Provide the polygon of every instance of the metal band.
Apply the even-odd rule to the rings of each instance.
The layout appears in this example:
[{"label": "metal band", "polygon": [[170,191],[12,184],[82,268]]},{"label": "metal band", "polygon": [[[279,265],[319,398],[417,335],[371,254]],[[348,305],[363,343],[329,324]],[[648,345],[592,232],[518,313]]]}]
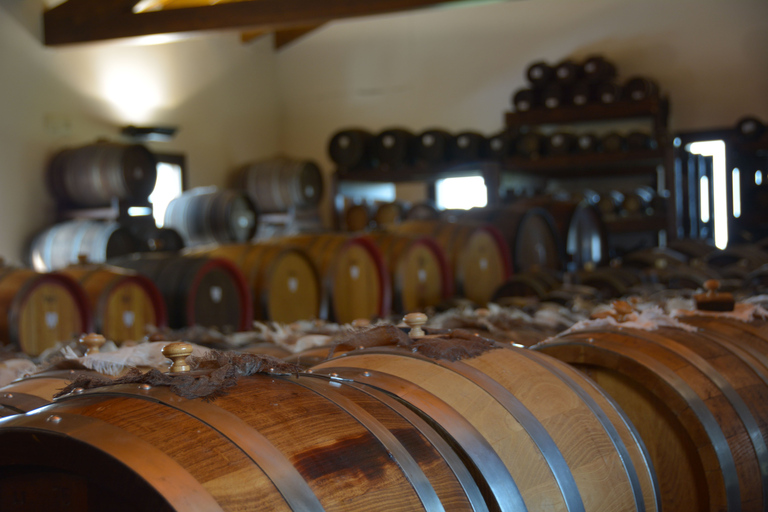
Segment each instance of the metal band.
[{"label": "metal band", "polygon": [[51,401],[42,398],[36,395],[25,393],[21,393],[10,390],[0,394],[0,405],[13,408],[23,413],[51,404]]},{"label": "metal band", "polygon": [[55,405],[50,405],[31,414],[20,415],[0,420],[0,427],[14,431],[36,431],[57,433],[76,439],[96,448],[116,459],[127,466],[161,494],[174,509],[205,512],[223,510],[212,495],[179,464],[159,449],[122,429],[96,418],[74,414],[57,412]]},{"label": "metal band", "polygon": [[442,427],[457,443],[464,451],[482,476],[493,498],[498,509],[502,512],[526,512],[527,508],[521,494],[508,469],[493,448],[469,421],[438,397],[430,393],[411,381],[386,373],[349,367],[328,369],[343,378],[357,378],[361,371],[366,384],[375,388],[394,395],[420,411],[424,415]]},{"label": "metal band", "polygon": [[130,396],[160,403],[166,406],[185,413],[210,427],[229,440],[259,467],[270,479],[292,509],[310,512],[322,512],[324,509],[312,490],[290,461],[259,432],[232,413],[213,404],[198,400],[189,400],[180,398],[166,387],[160,386],[144,389],[138,385],[127,384],[85,391],[83,395],[97,394],[101,396]]},{"label": "metal band", "polygon": [[621,461],[634,496],[637,510],[641,512],[645,511],[645,504],[639,477],[628,450],[616,428],[600,406],[594,399],[580,384],[551,361],[542,357],[542,354],[527,350],[519,350],[521,355],[531,361],[538,364],[561,380],[579,397],[595,416],[605,431],[614,447]]},{"label": "metal band", "polygon": [[304,387],[318,394],[334,404],[350,415],[371,433],[383,446],[401,469],[427,511],[446,512],[431,483],[408,451],[391,432],[369,413],[348,398],[333,390],[326,384],[341,386],[340,383],[329,380],[324,383],[319,380],[320,376],[314,377],[281,377],[281,380],[286,380]]},{"label": "metal band", "polygon": [[[736,470],[736,465],[726,438],[715,417],[695,391],[688,383],[675,373],[652,357],[636,349],[629,348],[615,343],[609,345],[616,345],[619,349],[612,349],[604,346],[602,342],[598,342],[606,350],[623,354],[655,372],[665,383],[671,387],[682,397],[701,424],[711,441],[720,466],[726,493],[726,499],[729,512],[740,512],[741,508],[740,495],[740,487]],[[627,332],[601,331],[579,332],[578,336],[587,337],[589,341],[582,342],[578,340],[566,341],[558,340],[546,346],[572,345],[596,346],[598,341],[588,337],[597,333],[601,334],[606,333],[616,335],[623,335]]]}]

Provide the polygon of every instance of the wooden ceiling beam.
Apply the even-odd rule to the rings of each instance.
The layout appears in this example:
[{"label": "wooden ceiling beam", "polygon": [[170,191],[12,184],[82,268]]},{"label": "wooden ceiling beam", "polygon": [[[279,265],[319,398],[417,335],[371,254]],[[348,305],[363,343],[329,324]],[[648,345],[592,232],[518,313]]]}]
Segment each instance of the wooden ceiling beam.
[{"label": "wooden ceiling beam", "polygon": [[68,0],[44,13],[44,44],[51,46],[157,34],[229,29],[254,29],[274,31],[318,25],[337,19],[389,13],[448,3],[467,3],[467,0],[254,0],[136,13],[131,10],[138,0]]}]

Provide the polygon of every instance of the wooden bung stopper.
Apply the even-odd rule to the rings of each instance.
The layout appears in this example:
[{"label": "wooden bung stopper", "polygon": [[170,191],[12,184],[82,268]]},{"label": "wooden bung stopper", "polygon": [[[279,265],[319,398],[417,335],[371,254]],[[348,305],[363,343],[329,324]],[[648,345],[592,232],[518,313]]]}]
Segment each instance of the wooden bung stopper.
[{"label": "wooden bung stopper", "polygon": [[193,353],[193,348],[191,344],[182,342],[175,342],[164,346],[161,353],[167,358],[171,360],[172,364],[169,369],[169,373],[181,373],[190,371],[190,366],[186,363],[186,358]]},{"label": "wooden bung stopper", "polygon": [[634,310],[631,304],[625,301],[621,300],[613,301],[613,308],[615,312],[615,318],[617,322],[623,322],[627,320],[627,316],[633,312]]},{"label": "wooden bung stopper", "polygon": [[95,333],[90,333],[80,337],[79,342],[82,345],[86,347],[86,351],[85,355],[87,356],[99,353],[100,347],[106,343],[106,339],[103,335]]},{"label": "wooden bung stopper", "polygon": [[366,327],[370,326],[371,322],[369,319],[365,318],[359,318],[352,321],[351,324],[354,327],[360,328],[362,327]]},{"label": "wooden bung stopper", "polygon": [[707,311],[733,311],[735,306],[735,301],[732,293],[723,292],[719,293],[720,284],[719,280],[711,279],[704,282],[703,286],[706,291],[702,294],[695,294],[694,298],[698,310]]},{"label": "wooden bung stopper", "polygon": [[428,319],[427,315],[423,313],[416,312],[414,313],[410,313],[404,316],[403,320],[406,325],[410,328],[409,336],[412,338],[422,337],[426,336],[426,334],[421,327],[426,323]]},{"label": "wooden bung stopper", "polygon": [[89,263],[88,256],[87,254],[79,253],[77,257],[78,263],[81,265],[85,265]]}]

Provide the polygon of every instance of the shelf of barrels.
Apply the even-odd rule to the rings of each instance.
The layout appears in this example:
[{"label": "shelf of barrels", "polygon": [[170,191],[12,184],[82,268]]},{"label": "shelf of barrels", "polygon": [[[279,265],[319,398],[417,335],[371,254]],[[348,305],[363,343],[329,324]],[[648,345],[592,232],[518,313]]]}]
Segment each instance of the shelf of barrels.
[{"label": "shelf of barrels", "polygon": [[[717,250],[702,239],[670,239],[669,244],[626,251],[609,265],[605,226],[612,222],[591,191],[560,190],[531,196],[530,174],[546,174],[546,182],[569,170],[557,160],[577,162],[574,173],[593,167],[578,155],[560,156],[552,149],[524,158],[508,148],[553,143],[556,134],[527,137],[535,127],[580,108],[579,118],[637,115],[665,120],[666,100],[650,97],[608,107],[599,103],[506,115],[507,129],[493,137],[435,129],[416,136],[398,128],[374,135],[364,130],[340,130],[328,143],[339,181],[411,181],[476,173],[494,185],[487,210],[438,212],[432,205],[389,202],[342,211],[351,230],[324,231],[316,222],[323,189],[321,171],[313,162],[276,159],[248,164],[233,170],[229,189],[191,189],[170,204],[161,229],[147,216],[131,217],[128,207],[147,207],[154,162],[144,147],[100,142],[57,154],[47,171],[62,220],[34,237],[29,255],[36,268],[0,268],[0,332],[19,358],[3,350],[0,371],[17,367],[18,381],[0,381],[0,498],[3,510],[55,510],[548,511],[756,511],[768,508],[768,299],[768,239]],[[649,217],[636,226],[627,212],[625,231],[671,229],[666,216],[658,220],[658,186],[644,185],[622,195],[593,192]],[[665,161],[666,149],[659,146],[626,154],[596,153],[594,178],[619,161],[643,176]],[[385,163],[387,151],[422,155],[404,163]]]}]

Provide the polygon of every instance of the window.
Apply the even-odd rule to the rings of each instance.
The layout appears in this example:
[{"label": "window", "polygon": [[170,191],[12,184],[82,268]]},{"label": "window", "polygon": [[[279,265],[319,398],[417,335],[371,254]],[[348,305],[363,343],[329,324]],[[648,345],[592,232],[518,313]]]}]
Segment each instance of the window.
[{"label": "window", "polygon": [[435,192],[437,206],[441,209],[469,209],[475,207],[483,207],[487,205],[487,201],[488,193],[483,176],[469,176],[467,177],[447,178],[436,181]]},{"label": "window", "polygon": [[149,196],[149,200],[152,205],[155,222],[158,227],[163,227],[164,223],[165,212],[169,203],[175,198],[180,196],[185,188],[186,179],[185,159],[183,155],[169,154],[155,154],[158,162],[157,167],[157,181],[154,190]]}]

